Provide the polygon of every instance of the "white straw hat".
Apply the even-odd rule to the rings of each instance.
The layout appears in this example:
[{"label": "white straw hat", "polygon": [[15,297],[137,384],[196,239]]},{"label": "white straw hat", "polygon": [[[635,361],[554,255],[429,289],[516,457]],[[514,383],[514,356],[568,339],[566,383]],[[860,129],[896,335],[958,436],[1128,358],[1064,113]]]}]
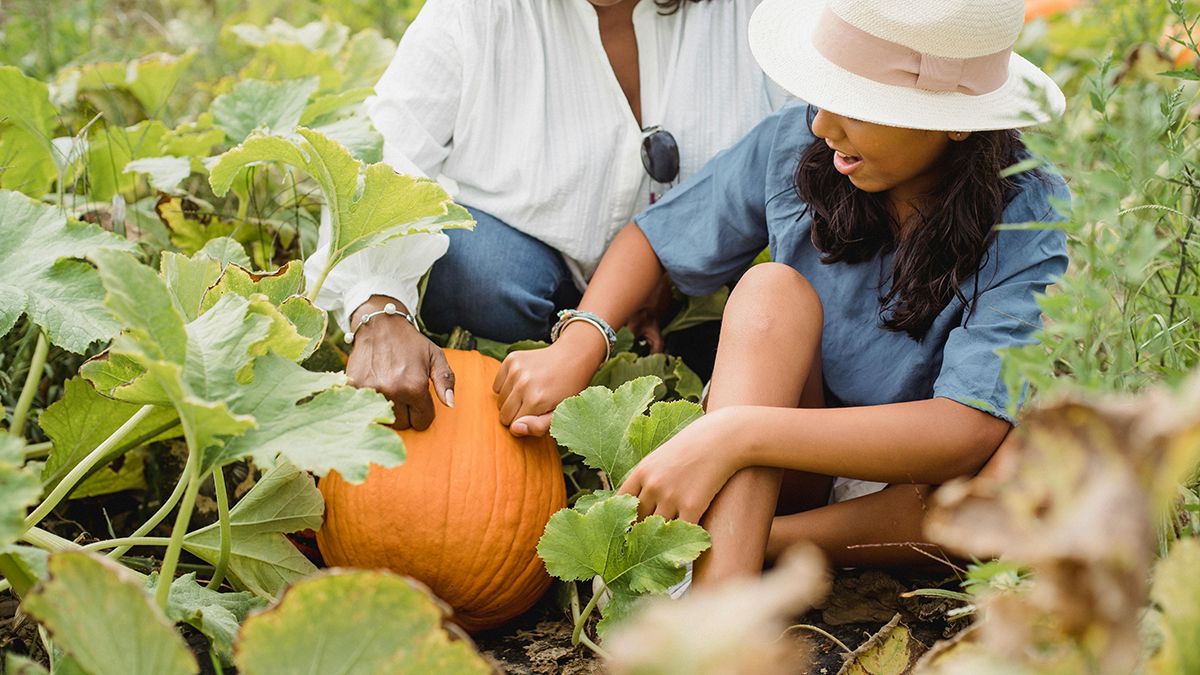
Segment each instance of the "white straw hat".
[{"label": "white straw hat", "polygon": [[1065,110],[1065,97],[1050,77],[1011,50],[1023,26],[1024,0],[765,0],[755,11],[749,27],[750,48],[765,73],[791,93],[813,105],[847,117],[888,126],[943,131],[977,131],[1023,127],[1043,122]]}]

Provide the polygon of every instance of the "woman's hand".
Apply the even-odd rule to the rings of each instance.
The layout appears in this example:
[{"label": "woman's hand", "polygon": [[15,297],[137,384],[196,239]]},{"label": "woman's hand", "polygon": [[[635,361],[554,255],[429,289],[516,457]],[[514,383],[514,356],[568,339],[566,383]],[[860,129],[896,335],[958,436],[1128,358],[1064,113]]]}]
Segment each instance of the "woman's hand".
[{"label": "woman's hand", "polygon": [[[396,420],[393,426],[401,430],[411,428],[423,430],[431,426],[436,411],[428,388],[431,379],[440,400],[449,407],[453,407],[454,375],[441,348],[434,344],[403,317],[392,315],[379,315],[356,332],[352,349],[345,372],[353,385],[377,390],[392,402]],[[407,312],[398,301],[384,296],[373,296],[352,315],[351,326],[358,326],[361,316],[383,308],[389,302]]]},{"label": "woman's hand", "polygon": [[736,418],[720,410],[701,417],[644,458],[622,484],[619,493],[633,495],[639,499],[639,518],[657,514],[668,520],[676,518],[698,524],[715,497],[734,474],[741,469],[738,446],[740,434],[734,427]]},{"label": "woman's hand", "polygon": [[548,433],[552,411],[561,401],[580,392],[587,387],[596,371],[603,361],[606,350],[605,338],[593,327],[582,322],[575,322],[566,326],[555,343],[543,349],[513,352],[505,359],[492,387],[498,395],[501,422],[509,427],[514,436],[542,436]]}]

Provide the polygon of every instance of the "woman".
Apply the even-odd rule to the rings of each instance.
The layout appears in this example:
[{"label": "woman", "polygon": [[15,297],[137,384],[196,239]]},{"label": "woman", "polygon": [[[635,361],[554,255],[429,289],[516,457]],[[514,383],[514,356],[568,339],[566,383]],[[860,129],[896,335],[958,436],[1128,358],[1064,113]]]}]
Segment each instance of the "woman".
[{"label": "woman", "polygon": [[[459,324],[478,336],[507,342],[547,337],[557,309],[573,305],[615,232],[680,177],[687,177],[782,103],[785,97],[771,86],[749,53],[746,30],[755,0],[445,0],[429,0],[401,40],[395,57],[366,107],[384,138],[384,159],[401,172],[435,176],[477,219],[475,231],[405,237],[382,249],[361,253],[337,268],[322,288],[317,304],[336,313],[343,330],[355,333],[347,373],[357,385],[377,388],[395,402],[398,427],[427,428],[435,415],[428,380],[444,403],[452,406],[453,377],[440,350],[404,319],[417,309],[417,282],[433,263],[421,314],[430,330],[444,333]],[[390,304],[398,310],[356,330],[363,317]],[[319,270],[328,251],[324,239],[308,267]]]},{"label": "woman", "polygon": [[[1056,205],[1070,197],[1061,178],[1041,170],[1006,178],[1001,171],[1028,156],[1015,129],[1047,119],[1039,101],[1061,113],[1064,97],[1050,78],[1010,50],[1022,26],[1023,1],[765,0],[750,25],[751,44],[766,73],[808,103],[779,111],[616,237],[579,306],[598,324],[619,324],[637,307],[663,271],[686,293],[702,293],[736,277],[766,244],[777,262],[752,268],[738,281],[726,309],[705,416],[661,446],[633,471],[620,490],[639,497],[641,513],[701,522],[712,535],[713,547],[697,568],[698,584],[759,572],[765,559],[798,540],[815,541],[840,565],[901,564],[924,559],[901,542],[920,541],[923,500],[930,486],[980,469],[1014,424],[1012,397],[1002,377],[997,350],[1029,343],[1041,319],[1035,298],[1067,268],[1065,236],[1054,229],[997,229],[997,224],[1058,220]],[[502,417],[515,433],[543,433],[554,405],[585,387],[606,348],[593,327],[577,321],[560,328],[560,339],[547,349],[510,355],[496,378]]]}]

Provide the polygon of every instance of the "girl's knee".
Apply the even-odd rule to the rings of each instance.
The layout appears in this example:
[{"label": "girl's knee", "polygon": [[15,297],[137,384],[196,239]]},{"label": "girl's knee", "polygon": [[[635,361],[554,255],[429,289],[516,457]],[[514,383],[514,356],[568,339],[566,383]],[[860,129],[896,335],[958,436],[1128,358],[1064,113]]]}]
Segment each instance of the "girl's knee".
[{"label": "girl's knee", "polygon": [[778,316],[781,310],[808,317],[822,317],[822,305],[818,294],[809,281],[791,266],[780,263],[771,262],[755,265],[746,271],[733,289],[726,308],[726,314],[748,310],[766,316]]}]

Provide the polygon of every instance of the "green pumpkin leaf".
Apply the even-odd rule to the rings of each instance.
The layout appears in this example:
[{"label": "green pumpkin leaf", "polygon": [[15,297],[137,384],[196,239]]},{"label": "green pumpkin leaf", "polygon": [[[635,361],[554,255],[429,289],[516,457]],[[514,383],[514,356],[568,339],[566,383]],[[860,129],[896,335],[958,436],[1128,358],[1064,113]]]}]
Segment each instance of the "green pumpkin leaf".
[{"label": "green pumpkin leaf", "polygon": [[552,516],[536,548],[550,575],[566,581],[586,580],[596,576],[604,576],[611,562],[615,564],[620,555],[620,547],[637,517],[637,499],[629,495],[614,495],[590,505],[585,513],[574,509],[562,509]]},{"label": "green pumpkin leaf", "polygon": [[321,118],[343,109],[363,102],[374,93],[373,87],[365,86],[351,89],[333,94],[326,95],[318,97],[305,107],[299,122],[301,124],[308,125]]},{"label": "green pumpkin leaf", "polygon": [[162,53],[151,54],[131,62],[126,70],[124,85],[141,104],[148,117],[155,118],[164,115],[167,102],[177,91],[184,73],[198,55],[194,50],[179,56]]},{"label": "green pumpkin leaf", "polygon": [[683,521],[665,521],[661,516],[652,516],[636,524],[638,499],[628,495],[613,495],[589,500],[583,508],[563,509],[552,516],[538,545],[538,552],[550,574],[566,581],[577,581],[600,577],[613,597],[603,610],[605,618],[600,628],[604,631],[627,612],[637,598],[647,595],[664,593],[671,586],[682,581],[686,572],[684,565],[696,558],[711,545],[709,535],[699,526]]},{"label": "green pumpkin leaf", "polygon": [[33,546],[11,544],[4,546],[0,546],[0,569],[4,578],[10,582],[14,589],[20,596],[48,575],[48,561],[49,553]]},{"label": "green pumpkin leaf", "polygon": [[314,21],[299,27],[279,18],[274,18],[265,28],[250,24],[238,24],[230,27],[230,31],[247,45],[255,47],[265,47],[273,43],[294,44],[310,51],[323,51],[333,54],[341,50],[349,35],[349,28],[343,24],[320,21]]},{"label": "green pumpkin leaf", "polygon": [[134,250],[134,245],[93,225],[70,221],[56,208],[35,202],[18,193],[0,190],[0,335],[6,334],[23,313],[43,329],[51,343],[74,353],[82,353],[92,342],[110,339],[120,328],[102,304],[104,295],[94,270],[83,262],[70,260],[98,250]]},{"label": "green pumpkin leaf", "polygon": [[[39,415],[38,424],[54,444],[42,472],[42,484],[47,491],[51,490],[82,460],[136,413],[141,406],[108,398],[100,394],[83,378],[75,377],[65,383],[63,396]],[[141,486],[140,472],[135,469],[141,462],[126,463],[131,467],[114,472],[105,467],[108,463],[131,448],[155,440],[173,437],[179,434],[178,426],[154,433],[178,419],[174,411],[166,407],[158,408],[126,435],[126,444],[115,449],[106,460],[102,460],[97,472],[83,482],[72,493],[73,498],[103,494]]]},{"label": "green pumpkin leaf", "polygon": [[355,33],[344,47],[339,58],[340,70],[347,77],[343,85],[351,91],[360,91],[364,88],[370,88],[372,92],[374,86],[393,59],[396,51],[396,43],[382,36],[377,30],[367,29]]},{"label": "green pumpkin leaf", "polygon": [[389,423],[394,419],[391,404],[377,392],[345,386],[346,380],[343,374],[309,372],[294,362],[269,354],[255,362],[253,381],[238,391],[230,400],[232,410],[255,417],[258,428],[230,441],[207,461],[213,464],[223,464],[249,455],[261,466],[271,466],[280,455],[297,466],[322,477],[334,469],[348,482],[361,483],[366,478],[370,464],[391,467],[402,464],[406,455],[400,436],[378,423]]},{"label": "green pumpkin leaf", "polygon": [[227,293],[232,293],[245,298],[249,298],[256,294],[265,295],[271,304],[278,306],[289,297],[299,293],[303,290],[304,277],[302,264],[298,261],[292,261],[273,272],[256,273],[234,263],[226,267],[220,278],[207,295],[202,305],[202,310],[206,310],[215,304],[218,299]]},{"label": "green pumpkin leaf", "polygon": [[136,185],[136,175],[126,172],[126,167],[134,160],[161,156],[159,149],[167,130],[164,124],[155,120],[147,120],[126,128],[101,124],[98,130],[94,131],[90,138],[86,158],[90,196],[94,201],[107,202],[115,195],[132,191]]},{"label": "green pumpkin leaf", "polygon": [[327,270],[356,252],[414,232],[434,232],[449,228],[473,226],[473,221],[465,209],[453,203],[443,189],[435,181],[397,174],[388,164],[372,164],[364,168],[343,146],[314,130],[300,128],[299,139],[257,135],[221,156],[211,168],[210,182],[217,196],[225,195],[243,167],[266,162],[276,162],[305,171],[318,183],[330,212],[331,232],[331,250]]},{"label": "green pumpkin leaf", "polygon": [[671,321],[661,330],[662,336],[709,322],[721,320],[730,292],[728,287],[724,286],[708,296],[696,297],[688,296],[686,306],[673,317]]},{"label": "green pumpkin leaf", "polygon": [[200,252],[219,261],[223,266],[235,264],[247,269],[251,267],[250,259],[241,243],[233,238],[225,237],[218,237],[207,241]]},{"label": "green pumpkin leaf", "polygon": [[208,157],[213,147],[222,143],[226,137],[223,130],[214,128],[212,112],[204,112],[199,115],[195,121],[182,124],[164,134],[160,143],[160,154],[181,157]]},{"label": "green pumpkin leaf", "polygon": [[162,156],[137,159],[130,162],[123,168],[126,173],[139,173],[146,174],[151,188],[160,192],[171,193],[179,192],[181,183],[191,174],[192,162],[188,157]]},{"label": "green pumpkin leaf", "polygon": [[[227,663],[232,661],[232,647],[241,623],[253,611],[265,607],[268,603],[263,599],[248,592],[238,592],[224,593],[209,589],[196,582],[194,572],[175,579],[171,584],[166,615],[175,622],[186,622],[209,637],[217,651]],[[147,591],[152,593],[158,582],[158,574],[153,572],[147,582]]]},{"label": "green pumpkin leaf", "polygon": [[286,135],[292,133],[300,123],[308,100],[318,87],[318,77],[277,82],[249,79],[236,82],[229,93],[217,97],[213,102],[211,108],[216,126],[223,130],[231,143],[240,143],[256,131],[270,135]]},{"label": "green pumpkin leaf", "polygon": [[189,675],[200,671],[195,658],[171,623],[153,603],[140,584],[129,571],[103,558],[82,552],[66,552],[50,555],[48,578],[26,596],[21,607],[49,629],[56,644],[64,649],[85,671],[94,675]]},{"label": "green pumpkin leaf", "polygon": [[643,414],[654,398],[661,381],[654,377],[641,377],[623,384],[614,391],[594,386],[562,402],[555,411],[550,432],[558,442],[582,457],[588,466],[605,471],[618,487],[641,459],[704,413],[699,405],[687,401],[653,404],[648,416]]},{"label": "green pumpkin leaf", "polygon": [[628,431],[634,419],[642,415],[654,399],[654,392],[660,381],[650,376],[631,381],[612,391],[602,387],[593,386],[559,404],[554,413],[550,430],[556,441],[582,457],[588,466],[605,471],[614,481],[614,485],[619,486],[617,476],[624,477],[635,466],[640,457],[628,440]]},{"label": "green pumpkin leaf", "polygon": [[[243,244],[253,241],[256,229],[246,224],[223,219],[208,211],[195,202],[186,198],[173,197],[162,199],[155,205],[155,211],[170,234],[170,242],[186,255],[193,255],[205,249],[211,242],[228,237],[232,237]],[[225,248],[229,244],[220,244]]]},{"label": "green pumpkin leaf", "polygon": [[[315,566],[295,548],[284,535],[306,529],[318,530],[322,525],[324,502],[311,476],[291,465],[284,463],[268,471],[244,497],[231,509],[232,547],[229,569],[231,581],[238,587],[264,597],[273,597],[286,586],[316,572]],[[220,555],[220,538],[219,523],[189,533],[185,538],[184,549],[215,565]]]},{"label": "green pumpkin leaf", "polygon": [[0,440],[0,546],[6,546],[16,540],[25,530],[23,523],[29,507],[35,503],[41,494],[41,485],[34,473],[23,466],[24,460],[24,441],[4,433]]},{"label": "green pumpkin leaf", "polygon": [[249,675],[282,675],[300,672],[347,672],[398,675],[417,675],[426,673],[487,674],[493,670],[473,649],[468,639],[451,640],[443,628],[444,612],[428,591],[410,580],[385,571],[330,571],[300,582],[287,591],[274,608],[248,618],[239,637],[235,661],[239,672]]},{"label": "green pumpkin leaf", "polygon": [[0,90],[4,95],[0,97],[0,188],[19,191],[31,196],[39,198],[47,193],[57,174],[55,159],[56,152],[52,143],[58,123],[57,113],[50,100],[48,86],[41,81],[25,76],[16,66],[0,66]]},{"label": "green pumpkin leaf", "polygon": [[[222,273],[222,264],[220,260],[202,252],[191,257],[173,252],[163,251],[160,261],[160,274],[164,281],[177,308],[187,322],[195,320],[199,315],[203,301],[209,288],[216,283]],[[226,238],[212,241],[233,241]]]}]

